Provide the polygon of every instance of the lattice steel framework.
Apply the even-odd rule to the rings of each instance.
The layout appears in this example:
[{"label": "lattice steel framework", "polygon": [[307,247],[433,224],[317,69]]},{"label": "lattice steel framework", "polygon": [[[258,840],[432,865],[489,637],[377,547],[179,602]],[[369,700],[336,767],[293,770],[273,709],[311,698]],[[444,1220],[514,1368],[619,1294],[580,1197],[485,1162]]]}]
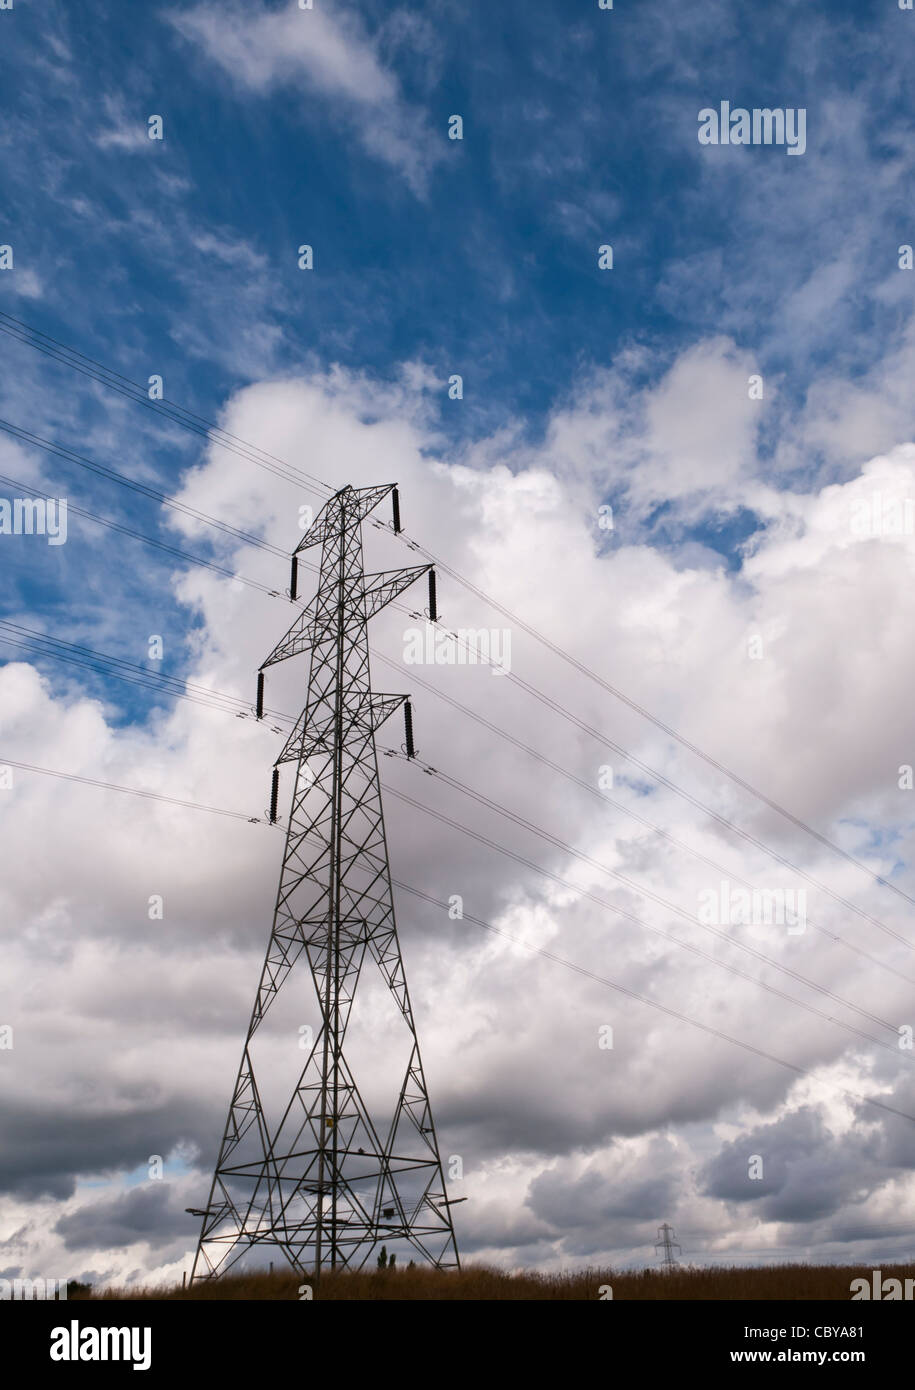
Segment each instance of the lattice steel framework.
[{"label": "lattice steel framework", "polygon": [[[262,667],[311,651],[306,705],[277,762],[296,765],[296,777],[271,935],[206,1208],[191,1279],[215,1278],[258,1247],[278,1247],[295,1270],[305,1273],[363,1265],[382,1241],[442,1268],[460,1264],[396,928],[374,732],[408,697],[373,693],[370,685],[367,621],[429,569],[428,565],[367,576],[363,570],[362,521],[394,487],[344,488],[328,501],[296,550],[321,545],[319,589]],[[398,1030],[406,1029],[398,1071],[388,1079],[392,1104],[383,1119],[365,1103],[343,1047],[364,963],[373,960],[396,1007],[391,1013]],[[319,1026],[292,1094],[271,1109],[263,1097],[264,1082],[274,1081],[269,1054],[255,1069],[256,1033],[295,966],[297,979],[310,977]]]}]

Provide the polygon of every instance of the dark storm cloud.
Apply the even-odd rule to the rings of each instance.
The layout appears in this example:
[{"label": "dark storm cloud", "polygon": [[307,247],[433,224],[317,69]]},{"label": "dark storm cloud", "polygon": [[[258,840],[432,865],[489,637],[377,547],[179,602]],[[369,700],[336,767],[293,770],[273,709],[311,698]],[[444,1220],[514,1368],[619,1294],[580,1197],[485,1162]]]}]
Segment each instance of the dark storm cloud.
[{"label": "dark storm cloud", "polygon": [[[787,1115],[772,1124],[757,1127],[724,1146],[700,1173],[700,1189],[707,1195],[740,1204],[753,1204],[760,1220],[808,1223],[830,1216],[858,1194],[887,1179],[886,1165],[878,1159],[882,1142],[878,1134],[854,1131],[838,1137],[827,1129],[819,1113],[806,1108]],[[762,1176],[751,1177],[751,1169],[761,1159]]]},{"label": "dark storm cloud", "polygon": [[651,1174],[620,1182],[603,1173],[589,1172],[570,1183],[560,1174],[546,1171],[530,1185],[528,1202],[535,1214],[549,1222],[558,1230],[569,1231],[575,1228],[596,1226],[612,1219],[624,1219],[630,1221],[653,1220],[666,1211],[671,1204],[674,1187],[674,1173]]},{"label": "dark storm cloud", "polygon": [[115,1198],[88,1204],[59,1219],[54,1228],[69,1250],[92,1249],[113,1249],[143,1240],[156,1250],[178,1239],[186,1244],[194,1224],[184,1209],[184,1201],[175,1188],[163,1180],[150,1181]]},{"label": "dark storm cloud", "polygon": [[5,1109],[0,1144],[0,1190],[28,1199],[72,1197],[80,1175],[130,1171],[147,1162],[152,1154],[168,1155],[178,1143],[187,1142],[204,1149],[213,1145],[213,1136],[220,1121],[207,1105],[191,1106],[184,1100],[170,1104],[151,1103],[145,1108],[119,1114],[94,1114],[78,1109],[48,1111],[43,1105],[30,1108],[22,1103]]}]

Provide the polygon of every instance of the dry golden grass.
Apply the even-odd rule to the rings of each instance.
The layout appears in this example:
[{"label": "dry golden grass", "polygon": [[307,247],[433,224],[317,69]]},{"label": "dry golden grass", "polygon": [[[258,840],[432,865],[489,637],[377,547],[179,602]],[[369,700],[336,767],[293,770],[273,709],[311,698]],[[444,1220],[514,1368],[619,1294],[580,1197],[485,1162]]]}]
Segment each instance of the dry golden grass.
[{"label": "dry golden grass", "polygon": [[[611,1285],[614,1300],[849,1300],[851,1279],[864,1276],[870,1283],[871,1267],[790,1264],[764,1267],[681,1268],[667,1274],[654,1270],[627,1272],[593,1269],[566,1274],[510,1273],[480,1265],[468,1265],[459,1272],[442,1272],[427,1268],[325,1273],[313,1297],[328,1300],[406,1300],[437,1301],[462,1300],[559,1300],[592,1301],[599,1299],[601,1285]],[[101,1294],[73,1294],[72,1298],[184,1300],[297,1300],[301,1284],[311,1281],[287,1271],[270,1274],[241,1274],[184,1289],[180,1287],[110,1290]],[[882,1278],[915,1278],[915,1266],[882,1266]]]}]

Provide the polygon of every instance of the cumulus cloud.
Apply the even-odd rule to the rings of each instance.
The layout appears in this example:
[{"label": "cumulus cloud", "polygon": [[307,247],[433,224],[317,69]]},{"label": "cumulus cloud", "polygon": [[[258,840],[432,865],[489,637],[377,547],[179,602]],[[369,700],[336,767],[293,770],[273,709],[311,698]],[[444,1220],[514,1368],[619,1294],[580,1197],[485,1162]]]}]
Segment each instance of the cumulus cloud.
[{"label": "cumulus cloud", "polygon": [[[595,738],[484,668],[404,665],[405,615],[388,610],[372,624],[376,687],[414,690],[418,745],[428,762],[550,832],[547,842],[399,759],[382,759],[394,876],[501,928],[499,937],[399,893],[399,926],[442,1150],[463,1160],[459,1233],[465,1253],[513,1264],[650,1259],[655,1226],[665,1218],[695,1231],[694,1249],[835,1249],[853,1206],[861,1228],[880,1225],[888,1202],[911,1226],[915,1208],[904,1120],[848,1097],[870,1095],[906,1112],[913,1102],[894,1028],[908,1019],[911,990],[906,904],[747,795],[517,629],[512,630],[512,669],[606,737]],[[905,698],[915,673],[906,631],[912,539],[854,533],[853,505],[877,489],[915,497],[915,448],[903,442],[846,480],[783,493],[762,485],[741,353],[715,338],[690,350],[621,413],[608,387],[590,382],[557,412],[541,443],[444,450],[430,419],[427,370],[414,364],[392,385],[338,370],[249,387],[227,403],[223,427],[335,486],[398,481],[408,533],[695,742],[832,835],[875,870],[913,886],[896,853],[912,817],[896,769],[911,759]],[[14,771],[12,790],[0,792],[6,973],[0,1020],[14,1025],[15,1048],[0,1052],[9,1101],[0,1174],[12,1206],[1,1236],[8,1259],[51,1266],[75,1253],[107,1277],[174,1277],[195,1236],[182,1237],[176,1195],[124,1182],[154,1154],[191,1153],[178,1172],[181,1207],[203,1201],[269,927],[282,841],[278,831]],[[76,685],[19,661],[0,669],[0,755],[262,816],[270,767],[285,734],[183,701],[163,706],[145,725],[127,724]],[[289,623],[289,606],[197,569],[175,575],[175,592],[197,634],[190,679],[250,702],[254,671]],[[301,508],[321,499],[213,446],[186,477],[180,500],[227,520],[256,518],[266,540],[290,550]],[[811,927],[794,937],[776,924],[724,928],[726,942],[693,921],[701,893],[729,877],[768,887],[807,887]],[[759,513],[740,569],[730,569],[694,537],[726,497]],[[279,1069],[293,1066],[307,995],[299,986],[277,1010],[267,1042]],[[507,625],[507,619],[442,574],[439,600],[448,626]],[[777,849],[785,859],[886,923],[888,935],[696,807],[696,799]],[[360,1077],[370,1092],[381,1083],[393,1033],[365,995],[378,1031],[361,1036]],[[234,569],[281,589],[281,560],[220,538],[216,551]],[[269,673],[268,707],[295,714],[302,700],[303,667],[291,662]],[[396,799],[399,790],[513,851],[508,859]],[[405,552],[389,533],[365,528],[369,569],[403,565]],[[640,461],[640,475],[596,465],[599,441],[615,434]],[[682,533],[673,545],[652,538],[648,501],[666,495]],[[745,1051],[607,986],[605,979],[748,1043]],[[597,509],[616,485],[638,498],[608,538]],[[455,708],[455,700],[573,774],[571,781]],[[769,1154],[765,1183],[747,1193],[745,1153]],[[624,760],[623,747],[688,791],[692,802]],[[710,398],[729,397],[721,440],[706,425]],[[714,448],[713,486],[705,487],[700,461]],[[171,514],[179,533],[198,536],[200,523]],[[858,740],[847,737],[863,708],[871,712]],[[149,916],[152,895],[164,899],[162,920]],[[383,729],[378,742],[397,747],[400,732]],[[591,973],[566,970],[541,948]]]},{"label": "cumulus cloud", "polygon": [[58,1220],[54,1228],[55,1233],[61,1236],[67,1249],[73,1251],[103,1248],[116,1248],[144,1242],[154,1251],[187,1235],[188,1222],[185,1210],[176,1204],[175,1189],[161,1179],[153,1179],[147,1186],[135,1188],[116,1197],[88,1203]]}]

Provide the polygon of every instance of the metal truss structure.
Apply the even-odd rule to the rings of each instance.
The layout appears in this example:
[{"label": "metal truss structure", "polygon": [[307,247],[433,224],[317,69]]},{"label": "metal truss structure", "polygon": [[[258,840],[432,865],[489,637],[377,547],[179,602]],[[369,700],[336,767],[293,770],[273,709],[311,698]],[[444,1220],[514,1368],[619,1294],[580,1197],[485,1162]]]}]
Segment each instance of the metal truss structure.
[{"label": "metal truss structure", "polygon": [[[377,728],[408,699],[405,695],[372,692],[368,648],[368,621],[431,567],[427,565],[368,575],[363,570],[362,521],[393,491],[396,530],[400,529],[397,490],[390,485],[358,489],[347,486],[330,498],[298,546],[293,562],[293,598],[298,552],[321,546],[319,589],[265,662],[259,677],[258,714],[263,710],[263,670],[283,660],[311,652],[306,705],[276,763],[271,819],[275,819],[278,765],[293,762],[296,776],[271,934],[206,1208],[190,1280],[216,1278],[252,1252],[279,1250],[296,1271],[319,1278],[323,1269],[360,1268],[380,1243],[441,1268],[460,1265],[395,921],[375,739]],[[268,1048],[257,1058],[263,1020],[292,974],[308,987],[316,1029],[299,1028],[293,1049],[308,1044],[304,1066],[297,1050],[291,1090],[278,1091],[279,1052]],[[344,1046],[364,967],[370,969],[392,1015],[363,1068],[370,1084],[361,1090]],[[407,752],[412,754],[412,727],[407,703]],[[399,1062],[387,1040],[399,1033]]]}]

